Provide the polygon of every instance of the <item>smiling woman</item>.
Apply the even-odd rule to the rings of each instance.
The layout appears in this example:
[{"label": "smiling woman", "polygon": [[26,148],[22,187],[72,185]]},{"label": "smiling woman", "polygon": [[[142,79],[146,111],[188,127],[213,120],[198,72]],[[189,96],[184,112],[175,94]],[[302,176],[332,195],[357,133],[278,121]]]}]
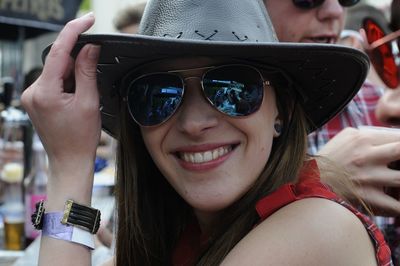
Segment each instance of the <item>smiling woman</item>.
[{"label": "smiling woman", "polygon": [[[284,44],[277,41],[263,1],[221,0],[177,1],[171,0],[154,0],[147,3],[139,35],[79,35],[94,23],[93,15],[69,23],[52,46],[44,51],[47,56],[44,71],[39,80],[24,93],[22,100],[48,152],[52,173],[44,215],[40,265],[53,265],[55,260],[70,265],[89,265],[88,234],[77,222],[91,223],[91,219],[85,219],[83,210],[95,211],[88,207],[92,185],[93,159],[101,126],[118,140],[116,197],[118,213],[116,257],[110,264],[126,265],[321,265],[321,260],[326,265],[391,265],[390,253],[380,231],[365,217],[334,192],[337,188],[321,183],[318,166],[313,159],[306,156],[307,134],[323,124],[341,110],[357,91],[367,73],[368,61],[363,53],[346,47],[326,45]],[[65,199],[74,199],[73,226],[60,225],[55,215],[61,211]],[[65,92],[64,84],[75,77],[75,93]],[[72,236],[60,234],[68,229]],[[179,17],[173,18],[169,15],[180,13]],[[70,61],[70,53],[77,57]]]}]

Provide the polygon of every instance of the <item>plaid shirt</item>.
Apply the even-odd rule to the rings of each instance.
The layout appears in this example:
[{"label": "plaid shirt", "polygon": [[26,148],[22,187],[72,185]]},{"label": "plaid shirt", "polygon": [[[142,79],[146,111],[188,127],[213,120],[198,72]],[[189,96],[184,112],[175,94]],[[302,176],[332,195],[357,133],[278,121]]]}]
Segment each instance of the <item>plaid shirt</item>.
[{"label": "plaid shirt", "polygon": [[375,86],[375,85],[368,81],[366,81],[351,102],[341,112],[322,127],[311,133],[308,137],[309,146],[308,150],[309,154],[315,154],[332,138],[343,129],[347,127],[352,127],[356,128],[363,125],[379,126],[383,125],[375,119],[375,107],[384,90]]}]

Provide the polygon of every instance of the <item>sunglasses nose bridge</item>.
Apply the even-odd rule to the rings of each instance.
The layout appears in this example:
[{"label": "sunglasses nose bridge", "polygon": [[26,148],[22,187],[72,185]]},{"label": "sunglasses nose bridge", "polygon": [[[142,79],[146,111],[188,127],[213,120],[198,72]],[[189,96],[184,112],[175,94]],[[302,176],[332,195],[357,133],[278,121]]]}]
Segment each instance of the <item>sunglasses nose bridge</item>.
[{"label": "sunglasses nose bridge", "polygon": [[197,79],[201,80],[201,78],[196,76],[190,76],[182,78],[185,82],[188,80],[193,79]]},{"label": "sunglasses nose bridge", "polygon": [[186,77],[182,77],[183,82],[185,87],[189,86],[188,85],[186,81],[188,80],[192,80],[197,79],[199,80],[200,88],[204,97],[205,97],[204,92],[203,81],[202,83],[203,77],[195,76],[188,76]]},{"label": "sunglasses nose bridge", "polygon": [[201,97],[205,100],[205,103],[209,104],[219,112],[221,112],[215,105],[214,103],[206,94],[203,81],[204,79],[205,74],[201,75],[203,76],[191,76],[181,77],[181,78],[183,81],[185,89],[185,92],[188,85],[186,81],[189,80],[198,79],[199,81]]}]

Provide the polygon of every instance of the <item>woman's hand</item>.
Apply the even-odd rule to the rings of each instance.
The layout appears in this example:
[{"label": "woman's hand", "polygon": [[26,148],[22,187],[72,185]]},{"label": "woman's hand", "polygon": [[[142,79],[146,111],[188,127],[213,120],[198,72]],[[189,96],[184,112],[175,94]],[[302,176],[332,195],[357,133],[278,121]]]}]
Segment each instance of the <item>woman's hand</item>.
[{"label": "woman's hand", "polygon": [[[95,154],[100,135],[101,122],[99,108],[99,97],[96,82],[96,67],[100,48],[91,44],[83,46],[75,61],[70,55],[79,35],[90,28],[94,22],[94,16],[90,14],[68,23],[60,33],[50,50],[45,63],[42,74],[35,83],[25,90],[21,98],[22,103],[29,115],[41,139],[49,157],[50,175],[47,186],[46,212],[63,211],[66,199],[72,199],[81,204],[90,205],[93,180]],[[42,237],[39,259],[39,265],[90,265],[90,251],[86,247],[69,242],[48,237]]]},{"label": "woman's hand", "polygon": [[[75,193],[74,189],[82,188],[90,195],[93,179],[93,168],[96,150],[100,135],[101,123],[99,108],[99,98],[96,81],[96,68],[100,47],[90,44],[83,46],[75,61],[70,55],[79,35],[89,29],[94,23],[94,14],[89,14],[69,22],[60,33],[50,50],[45,63],[42,74],[35,83],[25,90],[21,98],[22,104],[28,113],[39,135],[48,154],[51,176],[49,183],[51,189],[50,193],[58,193],[62,187],[66,185],[72,188],[70,192]],[[87,196],[84,201],[88,201]]]}]

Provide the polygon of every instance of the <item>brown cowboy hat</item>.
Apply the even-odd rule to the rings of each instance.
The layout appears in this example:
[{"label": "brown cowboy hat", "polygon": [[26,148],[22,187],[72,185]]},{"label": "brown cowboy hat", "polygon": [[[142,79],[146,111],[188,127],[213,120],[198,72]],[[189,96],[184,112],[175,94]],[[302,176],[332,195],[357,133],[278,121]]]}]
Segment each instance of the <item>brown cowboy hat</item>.
[{"label": "brown cowboy hat", "polygon": [[[114,34],[95,34],[81,35],[74,49],[74,55],[87,43],[101,44],[101,53],[98,65],[98,85],[101,99],[102,125],[103,129],[115,137],[118,131],[120,108],[125,91],[119,83],[124,76],[133,69],[150,62],[170,58],[193,56],[224,57],[244,60],[279,69],[284,72],[299,95],[299,99],[308,118],[310,132],[324,124],[342,110],[358,91],[366,76],[369,66],[369,59],[364,53],[348,47],[324,44],[284,43],[278,41],[266,9],[262,0],[151,0],[147,3],[138,35]],[[49,47],[44,51],[44,55],[48,53]]]}]

